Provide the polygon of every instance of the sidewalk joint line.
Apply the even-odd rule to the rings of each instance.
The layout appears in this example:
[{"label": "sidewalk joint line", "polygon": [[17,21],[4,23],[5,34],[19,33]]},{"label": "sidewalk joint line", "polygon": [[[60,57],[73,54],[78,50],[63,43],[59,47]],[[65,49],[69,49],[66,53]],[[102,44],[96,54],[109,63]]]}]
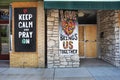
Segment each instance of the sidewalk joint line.
[{"label": "sidewalk joint line", "polygon": [[92,75],[92,77],[96,80],[95,78],[90,71],[86,68],[88,72]]},{"label": "sidewalk joint line", "polygon": [[55,76],[55,67],[54,69],[53,76],[53,80],[54,80]]}]

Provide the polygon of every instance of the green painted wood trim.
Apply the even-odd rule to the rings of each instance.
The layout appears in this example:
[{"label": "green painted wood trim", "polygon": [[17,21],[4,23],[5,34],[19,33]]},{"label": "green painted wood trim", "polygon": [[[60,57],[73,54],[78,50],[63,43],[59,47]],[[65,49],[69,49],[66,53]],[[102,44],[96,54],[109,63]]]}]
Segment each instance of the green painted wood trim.
[{"label": "green painted wood trim", "polygon": [[80,9],[93,10],[99,10],[97,9],[106,10],[116,10],[114,9],[119,10],[120,10],[120,1],[116,2],[82,2],[84,1],[80,2],[81,1],[77,2],[73,2],[75,1],[70,2],[62,1],[58,2],[60,1],[44,1],[44,8],[47,9],[65,9],[76,10]]}]

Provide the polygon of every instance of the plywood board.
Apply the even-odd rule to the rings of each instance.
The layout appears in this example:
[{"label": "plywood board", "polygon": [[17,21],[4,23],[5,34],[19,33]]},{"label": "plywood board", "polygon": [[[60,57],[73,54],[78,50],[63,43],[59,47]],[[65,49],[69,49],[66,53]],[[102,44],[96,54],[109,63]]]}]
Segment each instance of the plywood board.
[{"label": "plywood board", "polygon": [[79,41],[83,41],[84,39],[84,26],[79,26]]},{"label": "plywood board", "polygon": [[85,30],[86,40],[91,41],[95,41],[96,39],[97,32],[96,31],[96,26],[92,25],[89,25],[85,27]]},{"label": "plywood board", "polygon": [[120,27],[120,10],[119,12],[119,29]]},{"label": "plywood board", "polygon": [[84,56],[84,26],[80,26],[78,27],[79,31],[79,56]]},{"label": "plywood board", "polygon": [[79,56],[84,56],[84,42],[79,42]]},{"label": "plywood board", "polygon": [[96,58],[97,54],[96,49],[96,41],[97,29],[96,25],[80,25],[79,28],[79,56],[81,57],[92,58]]},{"label": "plywood board", "polygon": [[97,53],[96,48],[96,42],[88,42],[84,43],[86,44],[86,57],[89,58],[96,58],[97,55],[95,54]]},{"label": "plywood board", "polygon": [[95,29],[97,29],[96,25],[89,25],[85,27],[85,47],[86,45],[85,52],[86,58],[95,58],[96,56],[96,52],[97,54],[96,49],[96,40],[97,30]]}]

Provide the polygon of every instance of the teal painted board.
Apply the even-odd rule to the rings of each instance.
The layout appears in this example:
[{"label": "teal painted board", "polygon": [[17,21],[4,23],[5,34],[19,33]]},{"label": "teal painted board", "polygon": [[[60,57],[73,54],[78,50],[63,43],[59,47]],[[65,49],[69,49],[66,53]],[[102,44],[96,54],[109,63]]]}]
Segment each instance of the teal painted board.
[{"label": "teal painted board", "polygon": [[69,1],[67,2],[72,1],[82,1],[80,2],[85,1],[87,1],[94,2],[92,1],[97,2],[102,2],[100,1],[104,2],[102,1],[107,2],[109,1],[110,2],[120,1],[120,0],[43,0],[46,1]]},{"label": "teal painted board", "polygon": [[120,1],[116,2],[86,2],[80,1],[82,2],[78,1],[80,2],[74,1],[69,2],[65,1],[44,1],[44,8],[47,9],[67,9],[76,10],[80,9],[93,10],[99,10],[97,9],[106,10],[111,10],[115,9],[119,10],[120,8]]}]

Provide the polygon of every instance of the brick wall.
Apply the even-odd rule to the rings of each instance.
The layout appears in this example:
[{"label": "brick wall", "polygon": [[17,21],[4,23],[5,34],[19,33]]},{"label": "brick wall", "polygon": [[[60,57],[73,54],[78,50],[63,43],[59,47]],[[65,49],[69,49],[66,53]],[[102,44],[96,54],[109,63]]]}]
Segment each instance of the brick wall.
[{"label": "brick wall", "polygon": [[[44,27],[45,29],[44,24],[45,24],[44,19],[44,8],[42,0],[41,2],[16,2],[12,3],[13,10],[14,8],[15,7],[23,7],[21,6],[26,7],[37,7],[37,18],[36,22],[37,20],[36,29],[36,38],[37,36],[36,41],[36,52],[15,52],[14,49],[14,25],[13,25],[14,23],[14,22],[13,20],[12,28],[13,26],[12,30],[13,35],[12,40],[13,40],[12,43],[13,41],[12,48],[12,52],[10,54],[10,66],[13,67],[45,67],[45,63],[44,56],[45,52],[43,51],[45,51],[44,42],[45,38],[44,37],[44,31],[45,31]],[[12,15],[14,16],[14,14]],[[14,17],[12,18],[14,19]]]},{"label": "brick wall", "polygon": [[[115,10],[101,10],[99,11],[98,12],[98,17],[97,15],[98,19],[98,38],[99,46],[98,44],[99,48],[98,47],[99,51],[99,55],[102,56],[102,59],[116,66],[120,66],[120,37],[119,39],[120,35],[119,37],[120,30],[119,19],[118,15],[119,11]],[[100,38],[101,33],[102,35]]]},{"label": "brick wall", "polygon": [[59,28],[58,30],[59,26],[59,11],[57,10],[47,10],[47,57],[48,61],[47,59],[48,68],[57,67],[79,67],[79,58],[78,54],[72,55],[74,56],[68,55],[60,55],[59,52]]},{"label": "brick wall", "polygon": [[37,42],[38,54],[38,66],[41,67],[45,67],[45,16],[44,7],[44,3],[45,2],[42,1],[38,2],[38,18],[37,16],[38,20],[37,25],[38,23],[37,32],[37,40],[38,38]]},{"label": "brick wall", "polygon": [[22,67],[20,68],[29,67],[38,67],[38,54],[36,53],[15,53],[17,52],[13,53],[14,52],[10,53],[10,67]]}]

